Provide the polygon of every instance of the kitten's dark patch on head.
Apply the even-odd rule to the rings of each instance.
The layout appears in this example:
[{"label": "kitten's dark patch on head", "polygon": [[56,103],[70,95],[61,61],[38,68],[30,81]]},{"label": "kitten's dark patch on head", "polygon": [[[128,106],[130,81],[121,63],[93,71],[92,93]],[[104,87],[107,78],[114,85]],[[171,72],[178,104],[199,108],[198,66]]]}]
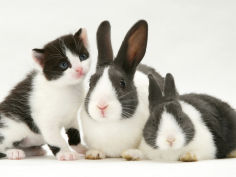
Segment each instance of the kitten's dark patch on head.
[{"label": "kitten's dark patch on head", "polygon": [[50,145],[48,144],[49,147],[53,154],[56,155],[60,150],[60,148],[55,146]]},{"label": "kitten's dark patch on head", "polygon": [[35,78],[36,72],[34,71],[27,75],[26,79],[25,79],[17,85],[5,99],[0,105],[0,110],[1,114],[6,116],[11,119],[13,119],[16,121],[21,121],[25,122],[32,131],[36,133],[40,133],[38,128],[35,124],[31,116],[31,111],[30,106],[29,99],[32,89],[32,83],[34,76]]},{"label": "kitten's dark patch on head", "polygon": [[68,141],[69,145],[77,145],[81,142],[80,135],[79,131],[77,129],[71,128],[67,130],[66,133],[68,136]]},{"label": "kitten's dark patch on head", "polygon": [[[33,49],[35,53],[36,52],[41,52],[40,59],[39,57],[40,64],[43,68],[43,72],[45,76],[48,80],[55,80],[61,77],[66,69],[62,69],[60,66],[61,63],[66,62],[70,68],[72,66],[69,60],[66,55],[65,51],[66,49],[70,50],[71,53],[77,56],[81,61],[86,59],[89,58],[89,53],[84,44],[83,40],[79,38],[77,32],[75,35],[71,35],[73,34],[63,36],[45,45],[43,49]],[[34,55],[37,57],[37,54]]]}]

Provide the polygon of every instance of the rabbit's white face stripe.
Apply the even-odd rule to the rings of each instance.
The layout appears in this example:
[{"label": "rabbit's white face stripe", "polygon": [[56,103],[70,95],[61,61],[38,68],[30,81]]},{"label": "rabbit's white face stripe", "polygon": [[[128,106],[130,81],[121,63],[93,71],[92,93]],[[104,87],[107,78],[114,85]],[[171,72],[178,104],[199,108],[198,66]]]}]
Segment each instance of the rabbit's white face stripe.
[{"label": "rabbit's white face stripe", "polygon": [[88,107],[88,111],[91,117],[96,120],[100,121],[115,120],[120,120],[121,115],[122,111],[122,107],[117,97],[116,92],[112,85],[111,81],[109,77],[109,72],[108,74],[109,67],[104,69],[102,76],[100,77],[91,93],[89,100]]},{"label": "rabbit's white face stripe", "polygon": [[171,148],[176,149],[183,147],[185,143],[185,136],[183,131],[179,125],[178,124],[173,115],[169,113],[165,110],[166,111],[163,111],[159,126],[157,133],[156,145],[157,145],[159,149],[167,149]]}]

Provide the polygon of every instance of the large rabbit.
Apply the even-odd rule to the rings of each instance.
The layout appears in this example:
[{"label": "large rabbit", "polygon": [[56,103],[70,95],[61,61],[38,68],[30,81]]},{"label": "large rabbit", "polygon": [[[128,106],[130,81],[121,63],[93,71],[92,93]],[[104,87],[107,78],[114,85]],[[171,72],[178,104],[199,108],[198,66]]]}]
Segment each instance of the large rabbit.
[{"label": "large rabbit", "polygon": [[122,157],[129,160],[137,160],[141,158],[141,153],[136,149],[141,141],[143,127],[149,115],[148,87],[149,85],[148,74],[152,74],[160,85],[163,86],[163,79],[154,69],[144,65],[139,64],[145,53],[147,44],[148,30],[148,26],[146,21],[140,20],[129,30],[125,38],[115,59],[113,61],[113,53],[110,38],[110,25],[108,21],[102,22],[99,27],[97,33],[98,58],[96,72],[90,79],[90,87],[84,104],[81,111],[82,126],[84,131],[84,139],[89,148],[86,154],[86,159],[102,159],[106,157]]}]

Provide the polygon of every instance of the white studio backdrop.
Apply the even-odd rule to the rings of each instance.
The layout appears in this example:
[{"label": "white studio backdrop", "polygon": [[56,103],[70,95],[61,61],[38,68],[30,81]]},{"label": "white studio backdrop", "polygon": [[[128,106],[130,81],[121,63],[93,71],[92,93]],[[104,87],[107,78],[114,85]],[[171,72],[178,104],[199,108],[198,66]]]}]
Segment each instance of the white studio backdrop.
[{"label": "white studio backdrop", "polygon": [[94,64],[96,61],[97,52],[96,47],[96,31],[99,24],[102,20],[110,20],[112,27],[112,41],[115,54],[120,46],[125,34],[132,25],[139,19],[146,19],[149,24],[149,38],[147,52],[142,62],[154,66],[163,76],[168,72],[173,73],[180,93],[193,92],[193,91],[207,93],[217,96],[231,103],[236,107],[236,79],[235,75],[236,57],[236,0],[165,0],[161,1],[155,0],[123,0],[115,1],[107,0],[92,1],[88,0],[84,1],[76,0],[37,0],[39,1],[27,0],[16,1],[10,0],[0,0],[0,79],[1,83],[0,88],[0,98],[3,98],[16,82],[20,80],[32,67],[33,61],[31,58],[31,49],[42,46],[49,41],[61,35],[74,32],[81,27],[86,27],[88,31],[91,47],[91,51]]},{"label": "white studio backdrop", "polygon": [[[105,20],[109,20],[111,24],[112,40],[114,52],[116,54],[126,33],[135,22],[140,19],[146,19],[149,25],[149,38],[147,51],[142,63],[151,65],[164,76],[167,72],[171,72],[175,78],[177,87],[180,93],[194,92],[203,93],[207,93],[218,97],[230,103],[236,108],[236,8],[236,0],[119,0],[115,1],[109,0],[22,0],[0,0],[0,101],[7,95],[8,91],[32,69],[34,63],[31,57],[31,49],[41,47],[46,43],[62,35],[75,32],[81,27],[87,28],[90,42],[93,64],[95,64],[97,55],[96,44],[96,30],[101,21]],[[228,167],[233,167],[234,161],[221,161]],[[168,167],[162,164],[161,171],[169,170]],[[221,174],[218,168],[213,174]],[[230,175],[230,169],[226,170]],[[89,165],[87,161],[84,166]],[[39,163],[34,161],[34,165]],[[18,162],[13,164],[18,166]],[[105,165],[104,169],[109,168]],[[11,165],[9,161],[7,164]]]}]

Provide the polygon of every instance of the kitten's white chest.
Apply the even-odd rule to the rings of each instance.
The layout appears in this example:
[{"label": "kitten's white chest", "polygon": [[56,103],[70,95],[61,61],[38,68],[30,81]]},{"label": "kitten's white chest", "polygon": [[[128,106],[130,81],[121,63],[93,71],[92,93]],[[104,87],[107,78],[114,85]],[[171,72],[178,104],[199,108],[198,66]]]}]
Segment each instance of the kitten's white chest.
[{"label": "kitten's white chest", "polygon": [[82,102],[83,98],[84,92],[82,84],[77,86],[70,86],[58,88],[59,87],[53,87],[53,85],[48,85],[48,83],[43,82],[41,77],[39,75],[37,78],[36,76],[34,83],[34,88],[31,97],[30,101],[32,108],[32,117],[37,120],[34,121],[38,122],[37,118],[38,119],[42,119],[39,121],[43,121],[43,119],[47,119],[46,121],[50,122],[50,120],[62,125],[65,125],[69,123],[74,119],[77,112]]}]

